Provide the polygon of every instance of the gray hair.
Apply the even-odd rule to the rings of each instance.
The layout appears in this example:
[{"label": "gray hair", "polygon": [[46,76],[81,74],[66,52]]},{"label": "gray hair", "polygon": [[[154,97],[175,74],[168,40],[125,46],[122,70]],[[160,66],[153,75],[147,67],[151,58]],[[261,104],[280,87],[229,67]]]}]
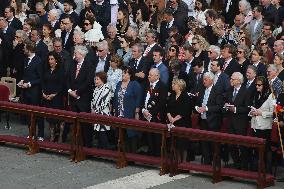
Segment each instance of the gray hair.
[{"label": "gray hair", "polygon": [[107,26],[107,31],[109,31],[109,29],[115,29],[116,33],[117,31],[116,25],[115,25],[111,23]]},{"label": "gray hair", "polygon": [[138,27],[135,25],[131,25],[129,26],[133,31],[134,33],[138,34]]},{"label": "gray hair", "polygon": [[157,74],[157,75],[160,79],[160,71],[156,68],[151,68],[149,72],[151,72],[151,71]]},{"label": "gray hair", "polygon": [[54,14],[56,17],[57,20],[59,17],[59,13],[57,9],[52,9],[48,12],[51,14]]},{"label": "gray hair", "polygon": [[88,51],[87,47],[82,45],[76,45],[74,51],[75,52],[80,52],[78,53],[83,54],[81,55],[85,57],[87,55]]},{"label": "gray hair", "polygon": [[25,32],[22,30],[17,30],[16,33],[17,34],[21,35],[23,41],[26,41],[24,40],[28,39],[28,37],[26,33],[27,32]]},{"label": "gray hair", "polygon": [[249,12],[250,10],[251,12],[251,4],[246,0],[240,0],[239,2],[239,6],[241,4],[245,5],[243,6],[247,8],[245,10],[245,14],[246,16]]},{"label": "gray hair", "polygon": [[85,38],[85,36],[83,32],[79,30],[74,30],[74,34],[72,35],[78,35],[83,41]]},{"label": "gray hair", "polygon": [[250,50],[248,46],[243,44],[241,44],[237,46],[237,49],[240,49],[244,50],[244,54],[245,58],[249,58],[250,54]]},{"label": "gray hair", "polygon": [[151,29],[147,31],[147,34],[152,34],[153,38],[155,38],[157,41],[158,34],[156,30]]},{"label": "gray hair", "polygon": [[247,69],[251,69],[257,76],[257,70],[256,66],[252,65],[248,65]]},{"label": "gray hair", "polygon": [[211,80],[213,81],[215,76],[212,72],[206,72],[205,74],[204,72],[203,78],[206,77],[207,77]]},{"label": "gray hair", "polygon": [[109,51],[108,42],[105,40],[102,41],[97,44],[97,48],[99,49],[103,49],[108,52]]},{"label": "gray hair", "polygon": [[278,70],[276,65],[274,64],[269,64],[267,69],[271,69],[273,71],[277,72]]},{"label": "gray hair", "polygon": [[144,48],[142,44],[141,43],[137,43],[133,45],[132,48],[135,47],[139,48],[138,49],[138,52],[141,53],[145,52],[144,51]]},{"label": "gray hair", "polygon": [[209,49],[217,53],[218,56],[220,56],[220,51],[221,53],[220,47],[219,47],[215,45],[211,45],[210,44]]},{"label": "gray hair", "polygon": [[234,72],[233,74],[235,74],[239,80],[241,84],[244,82],[244,77],[242,73],[238,72]]},{"label": "gray hair", "polygon": [[36,5],[36,7],[44,7],[44,6],[43,2],[37,2]]}]

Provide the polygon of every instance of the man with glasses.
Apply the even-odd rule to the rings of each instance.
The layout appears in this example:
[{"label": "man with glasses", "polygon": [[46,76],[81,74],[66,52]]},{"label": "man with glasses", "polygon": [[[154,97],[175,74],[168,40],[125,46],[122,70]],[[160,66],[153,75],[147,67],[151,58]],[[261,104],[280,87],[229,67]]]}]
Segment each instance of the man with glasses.
[{"label": "man with glasses", "polygon": [[284,41],[282,40],[278,40],[274,42],[273,49],[275,54],[280,54],[284,55]]},{"label": "man with glasses", "polygon": [[210,72],[211,70],[211,64],[213,60],[218,59],[220,58],[220,54],[221,52],[220,47],[214,45],[210,45],[209,48],[208,53],[208,57],[209,59],[204,62],[204,66],[205,70]]},{"label": "man with glasses", "polygon": [[[242,85],[244,80],[243,75],[239,72],[234,72],[231,76],[231,87],[226,94],[224,107],[227,113],[228,117],[229,125],[228,124],[230,134],[247,135],[247,130],[249,123],[248,112],[249,114],[250,99],[246,87]],[[248,149],[242,146],[239,147],[234,145],[231,145],[229,150],[231,154],[234,163],[232,167],[239,169],[248,170]]]},{"label": "man with glasses", "polygon": [[44,4],[41,2],[37,2],[36,5],[36,12],[39,17],[40,21],[40,26],[42,26],[44,24],[48,23],[48,13],[46,12]]},{"label": "man with glasses", "polygon": [[110,61],[111,57],[109,53],[109,50],[107,41],[104,40],[104,41],[99,42],[97,45],[97,57],[96,57],[94,62],[95,72],[96,73],[104,71],[106,73],[107,73],[110,66]]}]

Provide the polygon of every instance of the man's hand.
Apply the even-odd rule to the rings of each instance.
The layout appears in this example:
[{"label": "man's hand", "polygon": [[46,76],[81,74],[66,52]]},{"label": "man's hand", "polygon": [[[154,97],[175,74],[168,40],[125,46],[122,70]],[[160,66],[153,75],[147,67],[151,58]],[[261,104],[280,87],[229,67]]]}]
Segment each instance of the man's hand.
[{"label": "man's hand", "polygon": [[134,75],[140,78],[145,78],[145,74],[143,72],[139,72]]}]

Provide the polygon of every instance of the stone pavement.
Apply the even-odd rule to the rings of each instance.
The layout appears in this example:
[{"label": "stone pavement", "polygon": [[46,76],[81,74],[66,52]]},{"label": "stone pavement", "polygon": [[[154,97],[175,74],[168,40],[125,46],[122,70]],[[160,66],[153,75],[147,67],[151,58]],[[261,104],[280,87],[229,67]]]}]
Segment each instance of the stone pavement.
[{"label": "stone pavement", "polygon": [[[128,166],[122,169],[116,169],[115,162],[108,160],[104,160],[96,158],[92,158],[79,163],[69,162],[69,156],[56,153],[43,151],[34,155],[27,155],[25,148],[5,144],[0,147],[0,189],[36,189],[40,188],[53,189],[78,189],[82,188],[93,189],[110,189],[114,188],[140,189],[150,188],[159,189],[170,189],[174,188],[181,189],[216,189],[252,189],[256,188],[255,183],[230,179],[216,184],[211,183],[211,176],[199,174],[182,174],[171,178],[167,175],[160,177],[158,174],[158,169],[149,166],[141,165]],[[27,136],[27,127],[20,124],[18,120],[12,116],[12,130],[4,130],[3,116],[0,125],[0,134],[5,133]],[[284,183],[276,183],[274,186],[269,189],[284,189]],[[284,169],[278,171],[284,176]],[[46,128],[46,135],[48,133]]]}]

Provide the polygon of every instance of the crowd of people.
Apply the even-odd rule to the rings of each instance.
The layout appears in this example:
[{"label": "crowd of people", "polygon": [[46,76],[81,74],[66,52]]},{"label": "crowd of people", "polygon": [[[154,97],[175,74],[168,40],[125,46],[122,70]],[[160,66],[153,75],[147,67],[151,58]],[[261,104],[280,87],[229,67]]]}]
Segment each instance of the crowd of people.
[{"label": "crowd of people", "polygon": [[[220,132],[225,119],[229,134],[247,135],[248,127],[253,128],[252,136],[267,139],[265,156],[267,170],[271,172],[272,161],[271,142],[271,133],[274,117],[273,112],[276,104],[284,105],[284,66],[284,12],[283,1],[277,0],[171,0],[167,1],[143,0],[22,0],[4,0],[0,7],[0,77],[9,76],[17,79],[17,92],[21,103],[60,109],[67,109],[77,112],[86,112],[168,124],[168,128],[177,127],[192,127],[192,116],[198,117],[199,129]],[[154,133],[147,134],[131,130],[126,130],[126,151],[159,155],[160,147],[160,137]],[[95,134],[98,148],[109,149],[114,145],[117,135],[114,129],[106,125],[96,124],[92,127],[82,124],[84,146],[93,146],[93,139]],[[257,154],[252,150],[237,146],[222,146],[223,154],[231,154],[235,168],[247,170],[257,165]],[[212,164],[212,143],[202,142],[198,149],[194,149],[192,143],[185,140],[178,140],[179,161],[193,160],[198,151],[202,156],[202,163]],[[51,141],[65,142],[71,125],[52,119],[48,119]],[[38,120],[38,140],[49,140],[44,135],[44,120]],[[277,120],[284,126],[281,116]]]}]

